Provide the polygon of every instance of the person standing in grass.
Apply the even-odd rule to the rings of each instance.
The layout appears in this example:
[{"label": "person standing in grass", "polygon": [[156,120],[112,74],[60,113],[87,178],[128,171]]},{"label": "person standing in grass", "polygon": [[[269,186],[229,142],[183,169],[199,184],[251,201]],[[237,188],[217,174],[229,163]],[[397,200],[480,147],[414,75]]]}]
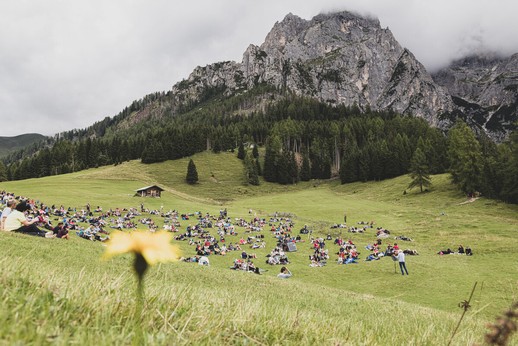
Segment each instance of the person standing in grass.
[{"label": "person standing in grass", "polygon": [[403,251],[399,250],[397,253],[396,257],[399,263],[400,268],[402,275],[405,275],[405,271],[408,276],[408,272],[406,266],[405,259],[405,255]]}]

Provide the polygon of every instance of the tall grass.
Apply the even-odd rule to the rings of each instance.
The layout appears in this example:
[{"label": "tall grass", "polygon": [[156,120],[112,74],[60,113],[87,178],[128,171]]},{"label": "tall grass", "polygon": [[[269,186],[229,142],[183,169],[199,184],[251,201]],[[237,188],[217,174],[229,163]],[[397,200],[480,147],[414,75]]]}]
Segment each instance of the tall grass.
[{"label": "tall grass", "polygon": [[[208,268],[186,263],[163,264],[152,268],[146,279],[144,316],[141,323],[135,315],[134,275],[129,271],[131,259],[125,256],[106,263],[98,261],[102,249],[99,244],[76,239],[69,242],[57,242],[8,234],[2,237],[9,243],[10,256],[2,256],[1,288],[0,337],[8,344],[22,343],[89,344],[130,344],[140,323],[150,344],[323,344],[361,345],[384,344],[391,342],[407,344],[434,345],[443,343],[451,331],[458,315],[400,301],[399,297],[382,298],[367,294],[359,294],[299,279],[281,281],[274,277],[232,271],[214,266]],[[477,341],[484,330],[483,321],[475,316],[465,321],[457,338],[460,345]],[[74,248],[81,244],[80,257]],[[48,254],[61,255],[62,260]]]},{"label": "tall grass", "polygon": [[[462,204],[466,199],[450,184],[446,175],[434,176],[432,192],[422,194],[412,191],[402,194],[409,182],[406,176],[383,182],[341,185],[337,182],[310,182],[287,187],[265,183],[257,188],[238,184],[242,171],[242,163],[229,153],[210,155],[206,153],[194,156],[201,183],[193,187],[184,183],[187,160],[173,161],[158,165],[143,165],[133,162],[66,175],[0,184],[0,188],[52,204],[83,208],[86,203],[104,208],[137,207],[142,203],[151,208],[216,214],[225,207],[231,217],[251,218],[249,211],[267,219],[275,212],[291,213],[298,229],[306,224],[318,235],[344,236],[353,240],[360,249],[362,261],[355,265],[338,265],[334,263],[337,246],[327,243],[333,258],[324,268],[308,267],[309,243],[298,243],[298,252],[288,253],[293,279],[277,280],[278,268],[265,265],[266,256],[276,243],[265,229],[266,249],[248,250],[259,257],[254,263],[269,271],[256,275],[228,270],[238,252],[210,258],[211,267],[200,267],[191,263],[164,264],[151,268],[145,280],[145,306],[142,320],[134,316],[136,282],[130,269],[131,257],[121,257],[105,262],[99,260],[104,248],[100,243],[87,241],[74,236],[68,241],[41,239],[0,232],[0,340],[6,344],[130,344],[141,326],[149,344],[269,344],[383,345],[390,343],[409,345],[446,345],[462,311],[457,304],[468,297],[475,281],[479,282],[468,312],[452,344],[465,345],[482,341],[487,323],[518,299],[518,269],[512,256],[518,245],[518,207],[482,198],[472,203]],[[394,272],[394,263],[389,259],[372,262],[363,261],[368,252],[364,246],[375,241],[374,228],[361,235],[329,228],[332,224],[342,222],[346,210],[349,224],[374,220],[377,226],[388,228],[393,234],[410,236],[414,242],[400,242],[400,246],[418,250],[419,256],[407,256],[409,277]],[[161,199],[143,199],[132,196],[137,188],[156,183],[166,189]],[[449,247],[455,250],[459,244],[470,245],[476,254],[471,257],[457,255],[439,256],[436,252]],[[237,237],[227,237],[227,242],[235,242],[246,233],[239,227]],[[186,255],[194,254],[192,246],[179,242]],[[182,229],[196,221],[182,221]],[[164,221],[154,216],[159,225]]]}]

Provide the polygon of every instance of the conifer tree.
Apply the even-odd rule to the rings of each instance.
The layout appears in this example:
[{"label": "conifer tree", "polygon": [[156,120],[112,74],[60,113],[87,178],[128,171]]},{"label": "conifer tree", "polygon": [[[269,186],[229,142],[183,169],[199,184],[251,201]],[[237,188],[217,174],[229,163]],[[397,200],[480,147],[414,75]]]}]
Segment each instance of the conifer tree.
[{"label": "conifer tree", "polygon": [[295,158],[294,152],[292,151],[284,150],[282,154],[281,158],[278,164],[278,182],[282,184],[293,184],[299,181],[299,176],[298,167]]},{"label": "conifer tree", "polygon": [[419,187],[421,192],[423,192],[423,187],[431,187],[431,179],[429,173],[429,167],[427,159],[425,155],[422,150],[418,147],[416,149],[411,162],[410,172],[410,176],[412,180],[408,187],[410,189],[415,187]]},{"label": "conifer tree", "polygon": [[293,151],[289,151],[286,156],[287,162],[287,168],[289,176],[289,183],[293,184],[299,182],[300,179],[298,166],[295,158],[295,154]]},{"label": "conifer tree", "polygon": [[477,191],[480,191],[482,180],[483,163],[480,145],[471,129],[463,122],[458,122],[450,131],[448,137],[448,155],[450,163],[450,169],[453,183],[459,186],[462,191],[470,195]]},{"label": "conifer tree", "polygon": [[262,176],[262,171],[260,163],[259,158],[256,158],[255,161],[256,168],[257,170],[257,174],[260,176]]},{"label": "conifer tree", "polygon": [[253,159],[249,153],[245,157],[244,162],[244,166],[246,183],[248,184],[255,185],[259,185],[259,176],[257,171],[257,167],[254,160]]},{"label": "conifer tree", "polygon": [[269,182],[278,182],[278,176],[279,164],[281,160],[281,153],[280,151],[281,147],[281,143],[279,137],[275,136],[271,136],[267,144],[264,161],[263,174],[264,179]]},{"label": "conifer tree", "polygon": [[253,149],[252,152],[253,158],[257,159],[259,156],[258,146],[255,142],[253,145]]},{"label": "conifer tree", "polygon": [[302,164],[300,172],[300,180],[303,181],[309,181],[311,178],[311,171],[310,164],[309,155],[307,151],[304,151],[302,159]]},{"label": "conifer tree", "polygon": [[366,147],[365,149],[360,150],[358,156],[358,180],[365,182],[369,180],[370,158],[369,152]]},{"label": "conifer tree", "polygon": [[17,168],[16,163],[13,163],[7,166],[7,180],[12,181],[10,180],[15,180],[15,176],[16,176],[15,172]]},{"label": "conifer tree", "polygon": [[189,160],[187,171],[186,180],[188,184],[194,184],[198,182],[198,174],[197,169],[193,160],[191,159]]},{"label": "conifer tree", "polygon": [[155,146],[155,150],[156,154],[155,162],[163,162],[167,160],[167,156],[163,146],[162,143],[158,142],[157,142]]},{"label": "conifer tree", "polygon": [[219,138],[215,140],[214,145],[212,149],[213,152],[217,154],[218,153],[220,153],[222,149],[221,150],[221,146],[220,139]]},{"label": "conifer tree", "polygon": [[244,145],[242,142],[239,144],[237,158],[241,160],[244,160],[246,155],[245,148],[244,149]]},{"label": "conifer tree", "polygon": [[0,182],[7,181],[7,170],[3,162],[1,160],[0,162]]},{"label": "conifer tree", "polygon": [[359,162],[359,154],[358,149],[354,144],[349,150],[344,153],[344,156],[341,161],[341,165],[339,175],[340,173],[340,179],[342,184],[354,182],[358,180],[359,178],[358,166]]},{"label": "conifer tree", "polygon": [[156,160],[156,147],[153,141],[150,144],[146,146],[142,153],[142,155],[141,162],[146,164],[158,162]]}]

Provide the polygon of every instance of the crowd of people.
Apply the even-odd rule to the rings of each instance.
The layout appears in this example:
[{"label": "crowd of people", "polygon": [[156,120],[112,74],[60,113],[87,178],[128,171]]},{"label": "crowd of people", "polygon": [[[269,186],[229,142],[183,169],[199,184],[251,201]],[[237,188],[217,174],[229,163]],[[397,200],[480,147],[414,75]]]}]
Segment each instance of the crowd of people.
[{"label": "crowd of people", "polygon": [[[83,239],[103,242],[109,240],[110,230],[131,231],[143,226],[153,232],[160,228],[157,222],[163,221],[163,230],[175,233],[174,240],[185,241],[192,249],[192,255],[182,258],[183,261],[209,266],[209,256],[224,256],[236,252],[230,268],[260,274],[263,270],[252,262],[257,259],[256,250],[264,254],[268,243],[265,238],[273,238],[276,245],[267,251],[265,262],[269,266],[282,265],[279,277],[288,278],[293,275],[286,266],[290,264],[288,253],[297,250],[297,245],[308,250],[309,267],[321,267],[328,264],[331,252],[337,255],[336,264],[358,264],[361,253],[351,238],[342,239],[342,230],[352,233],[371,233],[375,240],[365,246],[365,261],[376,261],[386,256],[405,264],[404,255],[419,255],[416,250],[408,249],[402,250],[392,239],[405,242],[414,241],[406,236],[393,236],[391,231],[379,226],[374,230],[374,221],[361,221],[350,227],[344,222],[330,226],[336,236],[329,234],[325,237],[313,236],[313,231],[305,224],[295,236],[295,222],[291,214],[277,213],[266,219],[250,214],[250,219],[229,217],[226,208],[215,215],[198,211],[193,213],[181,213],[177,210],[147,209],[142,202],[139,208],[118,208],[105,210],[100,206],[93,208],[88,204],[81,208],[77,208],[53,205],[48,206],[38,201],[17,196],[3,191],[0,195],[0,203],[4,206],[0,219],[0,226],[2,230],[49,238],[70,239],[72,233]],[[456,252],[449,249],[440,251],[439,254],[455,253],[472,255],[472,249],[461,245]],[[400,264],[402,273],[409,274],[405,266]],[[182,225],[185,221],[190,224],[182,231]],[[332,242],[333,251],[326,242]]]},{"label": "crowd of people", "polygon": [[[93,241],[105,241],[109,239],[109,228],[121,230],[135,230],[138,224],[146,225],[151,231],[157,228],[152,219],[146,217],[136,220],[141,215],[136,208],[123,209],[119,208],[103,211],[102,207],[91,208],[89,203],[79,210],[76,208],[53,205],[49,206],[41,202],[25,197],[17,196],[13,193],[2,191],[0,195],[0,203],[3,207],[0,219],[0,230],[48,238],[70,239],[70,232],[74,232],[78,237]],[[150,214],[155,211],[146,211]]]}]

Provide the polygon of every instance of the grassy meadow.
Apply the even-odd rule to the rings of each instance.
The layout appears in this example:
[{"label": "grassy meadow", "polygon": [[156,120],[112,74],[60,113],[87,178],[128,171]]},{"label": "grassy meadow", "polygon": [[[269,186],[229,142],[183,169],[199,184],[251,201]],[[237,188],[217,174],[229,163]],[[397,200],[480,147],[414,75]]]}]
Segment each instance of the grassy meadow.
[{"label": "grassy meadow", "polygon": [[[263,229],[267,246],[263,249],[243,249],[258,256],[254,263],[267,271],[260,275],[228,270],[240,252],[230,252],[225,256],[210,256],[210,268],[184,262],[164,263],[150,268],[145,278],[145,302],[142,316],[136,316],[136,281],[131,268],[132,258],[129,254],[102,262],[103,243],[86,241],[73,234],[70,240],[45,239],[0,232],[0,344],[11,345],[41,344],[120,345],[142,343],[153,345],[381,345],[392,343],[406,345],[446,345],[463,311],[457,304],[469,298],[475,283],[476,287],[468,310],[451,345],[482,344],[489,323],[518,300],[518,266],[515,251],[518,247],[518,207],[483,198],[470,202],[449,183],[448,175],[433,176],[431,192],[421,194],[414,190],[404,192],[409,183],[408,176],[377,182],[340,185],[338,181],[314,181],[288,186],[264,183],[259,186],[246,186],[242,184],[243,164],[231,153],[193,155],[200,179],[198,184],[191,186],[184,183],[188,159],[145,165],[135,161],[59,176],[0,183],[0,189],[52,204],[81,209],[89,202],[93,208],[139,207],[142,202],[148,209],[175,209],[182,213],[207,212],[215,216],[225,207],[230,217],[250,219],[249,211],[268,220],[275,212],[292,214],[296,232],[305,225],[314,230],[313,236],[340,235],[355,242],[361,254],[359,264],[336,265],[338,247],[330,241],[325,243],[332,257],[324,267],[310,268],[308,257],[312,251],[307,241],[298,245],[298,252],[287,253],[293,277],[286,281],[277,278],[280,267],[265,264],[266,256],[277,243],[268,229]],[[393,236],[402,235],[412,238],[412,242],[397,241],[401,248],[418,250],[419,256],[407,256],[408,277],[395,272],[394,262],[388,258],[367,262],[365,245],[375,243],[375,227],[388,228]],[[360,234],[330,228],[333,224],[343,222],[344,211],[350,226],[362,221],[375,221],[374,228]],[[160,199],[134,197],[135,189],[156,183],[165,189]],[[475,256],[437,255],[438,251],[448,248],[456,250],[459,244],[472,247]],[[194,247],[176,240],[186,257],[194,255]],[[237,227],[238,236],[226,236],[228,243],[247,236],[244,228]],[[197,220],[181,221],[181,232]],[[383,239],[382,249],[396,241]],[[160,227],[164,221],[158,216],[152,216]],[[514,336],[510,344],[518,344],[518,337]]]}]

